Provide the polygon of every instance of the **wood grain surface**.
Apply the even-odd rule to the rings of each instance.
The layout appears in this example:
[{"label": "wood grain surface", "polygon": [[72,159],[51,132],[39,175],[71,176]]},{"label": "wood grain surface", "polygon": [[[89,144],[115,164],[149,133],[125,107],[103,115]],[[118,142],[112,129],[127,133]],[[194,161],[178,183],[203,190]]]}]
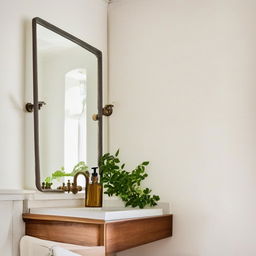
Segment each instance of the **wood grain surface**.
[{"label": "wood grain surface", "polygon": [[26,220],[25,231],[26,235],[36,237],[42,239],[53,241],[73,244],[87,246],[104,246],[104,232],[101,231],[104,229],[101,224],[81,223],[77,223],[58,221],[36,220]]},{"label": "wood grain surface", "polygon": [[115,252],[117,252],[162,239],[172,236],[172,215],[167,215],[151,217],[129,219],[123,220],[107,221],[101,220],[70,217],[33,214],[23,214],[23,218],[26,224],[26,235],[28,235],[42,239],[85,246],[105,246],[105,251],[106,255],[110,255]]},{"label": "wood grain surface", "polygon": [[107,254],[108,253],[121,251],[141,245],[168,237],[172,236],[172,215],[163,215],[165,216],[146,218],[135,219],[125,220],[127,221],[110,222],[106,223],[105,244]]}]

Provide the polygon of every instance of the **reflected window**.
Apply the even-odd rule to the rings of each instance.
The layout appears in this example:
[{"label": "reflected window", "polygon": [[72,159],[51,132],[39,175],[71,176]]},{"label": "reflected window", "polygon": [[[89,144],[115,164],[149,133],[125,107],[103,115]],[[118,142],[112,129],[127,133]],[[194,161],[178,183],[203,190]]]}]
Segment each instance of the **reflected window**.
[{"label": "reflected window", "polygon": [[72,171],[73,167],[80,161],[84,161],[87,162],[86,155],[87,155],[86,148],[87,143],[86,138],[87,131],[86,130],[87,125],[86,124],[87,121],[86,116],[86,82],[87,78],[85,69],[76,69],[67,73],[65,77],[65,116],[64,147],[64,165],[66,170]]}]

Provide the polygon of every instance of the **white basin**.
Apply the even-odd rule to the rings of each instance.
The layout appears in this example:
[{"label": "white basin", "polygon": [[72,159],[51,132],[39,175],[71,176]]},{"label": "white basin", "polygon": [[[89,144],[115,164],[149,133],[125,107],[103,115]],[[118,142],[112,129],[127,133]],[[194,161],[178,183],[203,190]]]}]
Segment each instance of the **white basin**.
[{"label": "white basin", "polygon": [[31,208],[30,211],[31,214],[37,214],[50,215],[63,216],[74,217],[94,219],[104,220],[108,221],[122,219],[138,218],[143,217],[158,216],[163,215],[163,209],[157,208],[136,209],[134,208],[94,208],[84,207],[82,208]]}]

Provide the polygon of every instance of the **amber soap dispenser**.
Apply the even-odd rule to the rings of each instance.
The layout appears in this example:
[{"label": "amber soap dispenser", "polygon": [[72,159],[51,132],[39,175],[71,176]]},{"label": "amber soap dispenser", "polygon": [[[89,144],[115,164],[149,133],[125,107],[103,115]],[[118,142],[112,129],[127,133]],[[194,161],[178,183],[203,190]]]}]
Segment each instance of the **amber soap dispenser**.
[{"label": "amber soap dispenser", "polygon": [[102,207],[102,186],[98,181],[98,177],[97,168],[99,167],[94,167],[92,168],[93,172],[91,176],[91,183],[87,185],[86,192],[87,192],[86,199],[86,207]]}]

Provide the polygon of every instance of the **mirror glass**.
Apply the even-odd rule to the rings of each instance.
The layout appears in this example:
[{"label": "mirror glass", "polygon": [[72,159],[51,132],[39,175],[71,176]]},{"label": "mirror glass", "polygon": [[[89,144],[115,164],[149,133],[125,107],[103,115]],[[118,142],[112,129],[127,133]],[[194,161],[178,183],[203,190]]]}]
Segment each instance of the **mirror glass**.
[{"label": "mirror glass", "polygon": [[[98,158],[101,151],[101,132],[99,123],[102,120],[95,121],[91,118],[95,114],[99,114],[98,109],[102,109],[99,98],[99,90],[101,92],[101,81],[98,62],[100,57],[94,52],[94,48],[65,32],[51,25],[47,27],[48,23],[41,20],[36,20],[35,34],[36,40],[36,54],[37,56],[36,67],[37,87],[35,90],[38,96],[34,97],[34,106],[38,105],[38,109],[34,107],[35,117],[38,121],[37,127],[38,137],[38,141],[35,140],[38,152],[38,159],[36,159],[37,177],[40,176],[40,181],[36,180],[40,190],[42,182],[54,172],[64,167],[65,172],[71,173],[74,167],[78,162],[83,161],[90,167],[98,165]],[[56,180],[53,181],[52,189],[56,189],[60,184],[66,180],[61,179],[55,183]],[[79,182],[81,186],[84,182],[82,176]]]}]

